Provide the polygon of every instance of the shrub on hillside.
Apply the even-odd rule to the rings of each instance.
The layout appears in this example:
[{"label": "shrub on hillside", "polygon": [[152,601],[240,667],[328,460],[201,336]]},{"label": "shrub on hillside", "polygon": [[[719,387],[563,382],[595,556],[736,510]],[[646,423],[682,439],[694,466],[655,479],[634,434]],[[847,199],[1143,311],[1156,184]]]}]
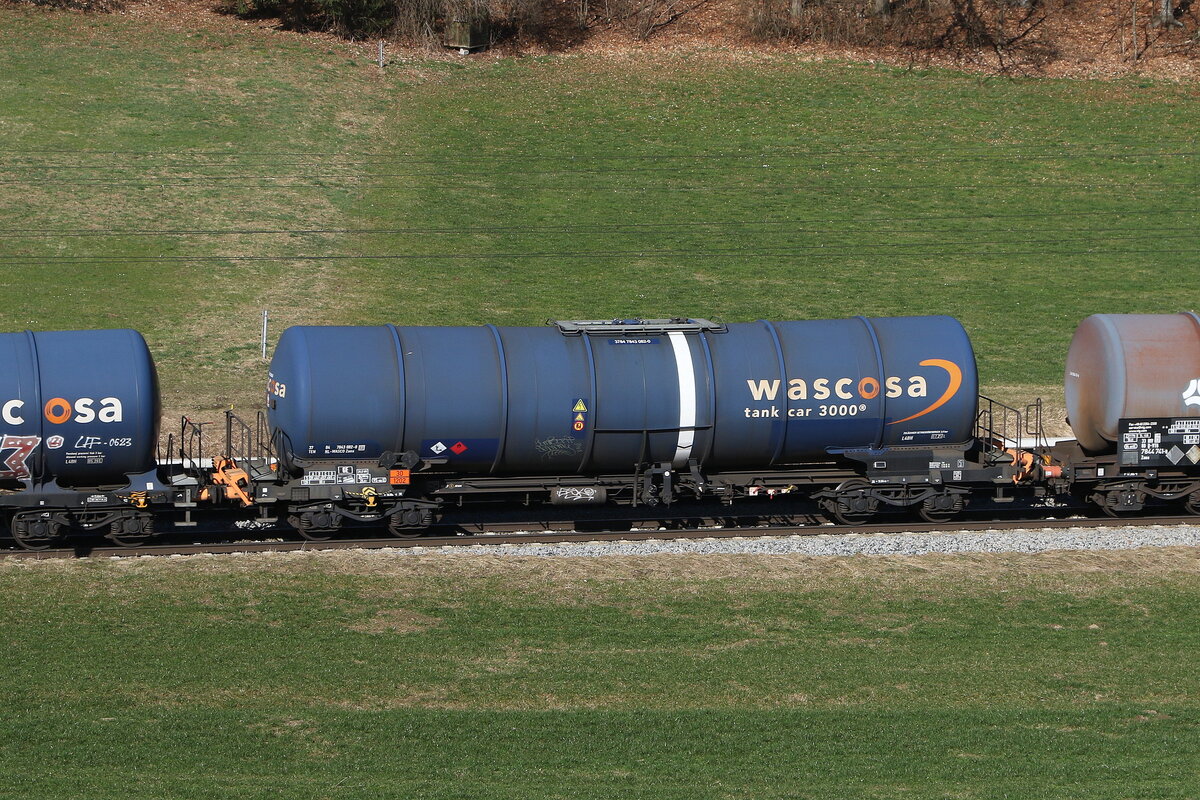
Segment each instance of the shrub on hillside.
[{"label": "shrub on hillside", "polygon": [[539,31],[543,23],[545,0],[225,0],[223,10],[243,16],[278,17],[287,27],[297,30],[326,30],[350,37],[370,37],[391,34],[414,40],[429,40],[437,37],[451,20],[474,22],[486,20],[502,38],[520,38]]},{"label": "shrub on hillside", "polygon": [[991,53],[1002,67],[1041,63],[1053,55],[1052,48],[1041,36],[1045,15],[1043,6],[1030,0],[836,0],[752,0],[747,26],[751,35],[760,40],[792,39],[817,41],[833,45],[870,47],[893,45],[916,50],[949,52],[963,60],[975,60],[981,52]]},{"label": "shrub on hillside", "polygon": [[350,37],[378,35],[392,28],[396,21],[398,5],[397,0],[226,0],[225,10],[244,16],[278,16],[287,27],[299,30],[330,30]]},{"label": "shrub on hillside", "polygon": [[705,4],[708,0],[594,0],[590,3],[585,0],[581,0],[581,22],[586,25],[589,21],[589,15],[602,24],[615,24],[623,28],[638,40],[647,40],[661,29],[666,27]]}]

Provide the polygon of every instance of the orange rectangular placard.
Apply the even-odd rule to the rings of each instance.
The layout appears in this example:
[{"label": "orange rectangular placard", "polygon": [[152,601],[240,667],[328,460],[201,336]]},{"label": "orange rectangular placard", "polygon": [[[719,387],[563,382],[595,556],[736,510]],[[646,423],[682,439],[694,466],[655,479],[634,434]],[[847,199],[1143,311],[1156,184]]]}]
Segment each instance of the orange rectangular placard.
[{"label": "orange rectangular placard", "polygon": [[393,485],[410,485],[410,470],[404,469],[394,469],[390,471],[390,483]]}]

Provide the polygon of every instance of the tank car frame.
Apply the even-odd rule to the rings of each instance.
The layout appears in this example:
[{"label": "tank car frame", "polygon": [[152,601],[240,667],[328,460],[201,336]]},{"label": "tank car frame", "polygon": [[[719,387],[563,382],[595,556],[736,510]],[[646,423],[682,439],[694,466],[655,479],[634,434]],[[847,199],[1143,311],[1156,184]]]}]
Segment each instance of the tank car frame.
[{"label": "tank car frame", "polygon": [[[841,524],[862,524],[881,514],[911,512],[930,522],[950,521],[973,503],[1011,504],[1020,499],[1030,503],[1047,496],[1044,477],[1061,473],[1034,449],[1024,449],[994,421],[1001,416],[1015,430],[1025,429],[1024,414],[985,398],[978,436],[961,445],[941,447],[894,447],[883,450],[849,450],[825,461],[762,469],[702,470],[693,459],[682,469],[669,462],[641,462],[623,474],[477,476],[454,471],[442,459],[421,459],[415,452],[389,453],[369,462],[344,459],[297,459],[275,439],[254,458],[239,457],[235,462],[248,465],[245,495],[265,519],[284,519],[306,539],[327,540],[352,523],[383,525],[395,536],[418,536],[456,509],[575,507],[640,507],[669,516],[673,506],[697,502],[707,504],[715,514],[773,515],[776,499],[809,502],[814,510]],[[1024,412],[1038,419],[1039,403]],[[311,483],[312,475],[322,476],[320,485]]]}]

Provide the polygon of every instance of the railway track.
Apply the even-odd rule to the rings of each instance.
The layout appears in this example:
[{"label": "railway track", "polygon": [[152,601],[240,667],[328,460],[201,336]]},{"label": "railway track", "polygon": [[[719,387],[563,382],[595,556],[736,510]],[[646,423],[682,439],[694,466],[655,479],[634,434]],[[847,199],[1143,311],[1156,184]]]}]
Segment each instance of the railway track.
[{"label": "railway track", "polygon": [[309,551],[359,549],[468,547],[493,547],[509,544],[554,544],[590,542],[691,540],[804,536],[839,536],[908,533],[944,533],[1085,528],[1113,528],[1198,525],[1200,520],[1194,515],[1127,518],[1087,517],[1035,520],[1013,520],[993,519],[957,522],[952,525],[908,521],[851,526],[815,523],[807,524],[671,528],[615,530],[553,530],[529,531],[530,524],[508,523],[490,526],[485,530],[476,523],[474,531],[464,531],[461,525],[452,532],[409,538],[387,536],[367,538],[340,538],[323,541],[274,539],[151,544],[130,547],[83,544],[38,551],[14,549],[0,550],[0,559],[63,559]]}]

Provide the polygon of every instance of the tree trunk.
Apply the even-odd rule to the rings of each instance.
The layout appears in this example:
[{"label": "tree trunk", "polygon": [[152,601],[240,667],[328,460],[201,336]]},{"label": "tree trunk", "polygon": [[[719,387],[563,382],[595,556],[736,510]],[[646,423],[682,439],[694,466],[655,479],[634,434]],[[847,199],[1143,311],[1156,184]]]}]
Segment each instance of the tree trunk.
[{"label": "tree trunk", "polygon": [[1162,0],[1160,13],[1152,20],[1152,24],[1157,27],[1183,27],[1183,24],[1175,17],[1172,0]]}]

